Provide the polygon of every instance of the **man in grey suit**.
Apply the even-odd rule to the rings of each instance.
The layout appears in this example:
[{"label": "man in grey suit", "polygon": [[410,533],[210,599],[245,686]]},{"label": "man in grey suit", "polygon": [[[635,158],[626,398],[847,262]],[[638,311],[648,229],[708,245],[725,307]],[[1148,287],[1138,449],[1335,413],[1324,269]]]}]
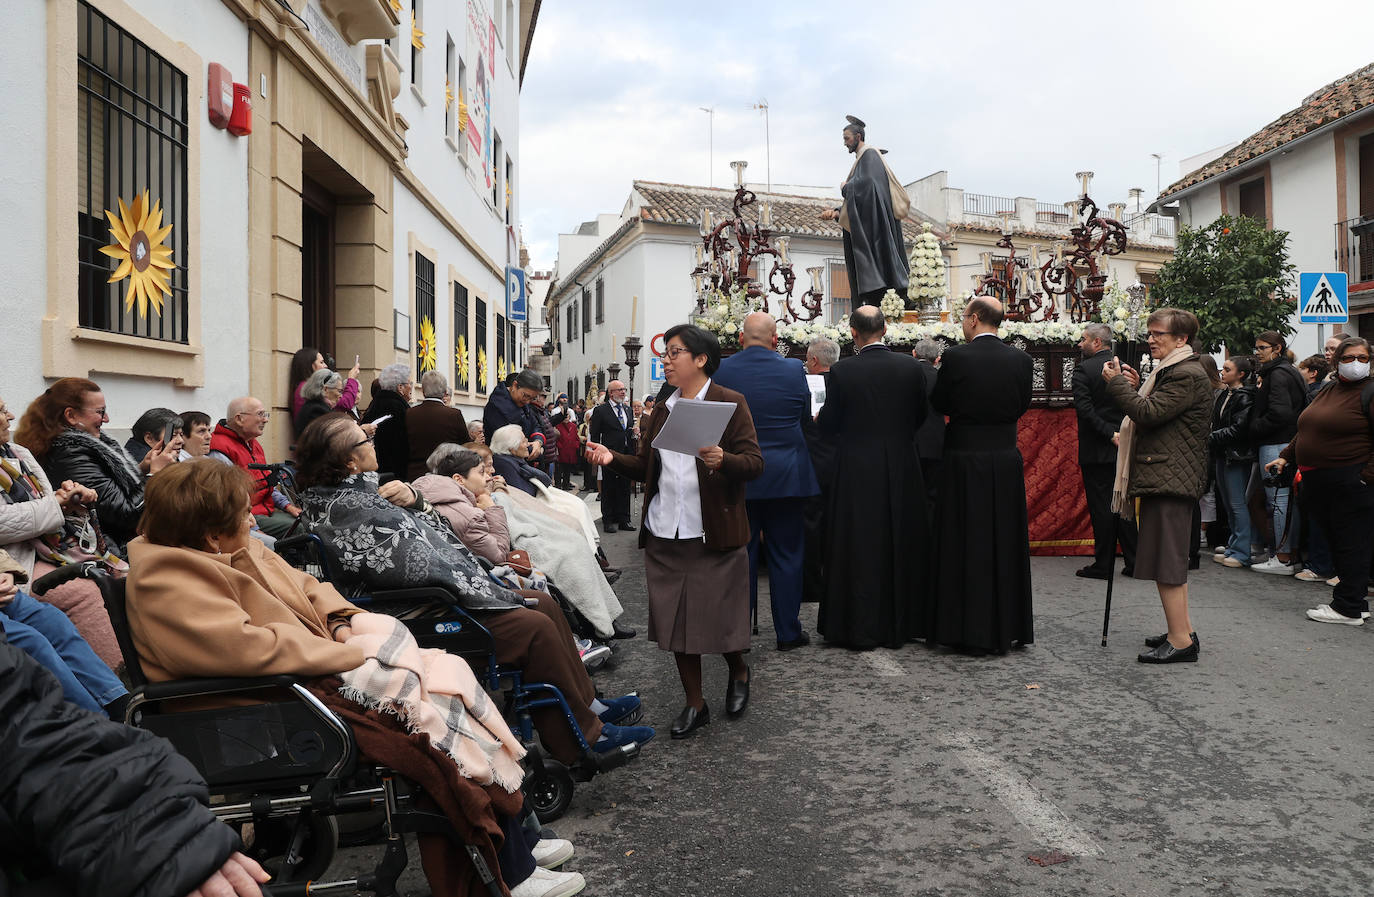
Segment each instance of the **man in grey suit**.
[{"label": "man in grey suit", "polygon": [[1128,518],[1118,518],[1111,512],[1111,497],[1117,458],[1116,437],[1123,419],[1123,413],[1108,395],[1102,372],[1104,364],[1112,359],[1110,328],[1101,322],[1085,327],[1079,346],[1082,356],[1072,375],[1072,389],[1077,420],[1078,458],[1094,537],[1095,561],[1076,571],[1076,575],[1084,578],[1107,579],[1115,560],[1116,542],[1120,541],[1124,562],[1123,575],[1130,576],[1133,571],[1137,538],[1136,524]]}]

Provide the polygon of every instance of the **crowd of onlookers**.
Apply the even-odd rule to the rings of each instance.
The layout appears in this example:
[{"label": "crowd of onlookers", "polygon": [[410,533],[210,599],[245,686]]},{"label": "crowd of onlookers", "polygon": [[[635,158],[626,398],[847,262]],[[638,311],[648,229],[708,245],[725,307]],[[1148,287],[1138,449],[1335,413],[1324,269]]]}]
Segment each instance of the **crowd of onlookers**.
[{"label": "crowd of onlookers", "polygon": [[[612,585],[620,575],[599,544],[596,501],[577,497],[576,472],[587,490],[597,489],[597,473],[580,460],[598,400],[550,399],[532,371],[515,374],[493,390],[480,421],[465,419],[442,373],[426,372],[415,386],[406,364],[383,367],[364,401],[357,364],[344,374],[332,369],[321,352],[305,348],[291,361],[289,394],[275,401],[249,396],[233,399],[218,420],[206,412],[153,408],[137,416],[123,445],[104,430],[111,417],[101,385],[85,378],[60,378],[23,409],[0,402],[0,623],[6,639],[50,671],[65,701],[122,723],[130,694],[120,677],[125,661],[95,582],[80,577],[36,597],[26,585],[61,566],[91,561],[127,582],[129,626],[139,665],[151,681],[201,676],[299,675],[317,687],[381,661],[355,629],[378,626],[349,599],[388,589],[441,585],[492,634],[496,662],[523,669],[526,680],[551,683],[568,700],[573,721],[549,706],[533,710],[533,721],[546,754],[570,765],[596,754],[637,747],[653,737],[634,695],[602,696],[590,677],[612,655],[614,639],[633,638]],[[496,750],[488,766],[458,753],[473,733],[460,730],[451,753],[464,775],[449,784],[457,806],[486,805],[495,826],[525,845],[498,855],[503,881],[515,897],[569,895],[583,886],[581,875],[551,871],[572,856],[571,844],[518,833],[535,831]],[[322,584],[272,551],[280,539],[308,532],[321,539],[333,578]],[[269,457],[261,438],[274,419],[273,404],[288,408],[291,446],[286,457]],[[469,705],[466,722],[508,747],[509,761],[523,752],[503,721],[482,718],[482,707]],[[211,873],[230,876],[250,894],[259,871],[219,850]],[[466,855],[420,839],[427,869],[466,864]],[[350,688],[347,714],[381,706]],[[485,789],[485,804],[461,800],[464,788]],[[397,738],[408,737],[399,716],[384,714]]]}]

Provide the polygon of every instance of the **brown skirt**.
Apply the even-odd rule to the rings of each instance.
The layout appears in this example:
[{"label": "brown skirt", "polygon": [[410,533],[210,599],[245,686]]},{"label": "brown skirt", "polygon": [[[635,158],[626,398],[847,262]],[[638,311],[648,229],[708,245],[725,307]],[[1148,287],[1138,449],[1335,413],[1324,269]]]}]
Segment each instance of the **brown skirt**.
[{"label": "brown skirt", "polygon": [[749,594],[749,571],[746,547],[723,552],[707,548],[702,539],[668,540],[647,533],[645,569],[649,609],[648,637],[664,650],[688,654],[719,654],[749,650],[750,645]]},{"label": "brown skirt", "polygon": [[1196,500],[1184,497],[1168,496],[1144,496],[1139,501],[1138,544],[1133,577],[1142,580],[1152,580],[1165,585],[1181,585],[1187,582],[1190,534]]}]

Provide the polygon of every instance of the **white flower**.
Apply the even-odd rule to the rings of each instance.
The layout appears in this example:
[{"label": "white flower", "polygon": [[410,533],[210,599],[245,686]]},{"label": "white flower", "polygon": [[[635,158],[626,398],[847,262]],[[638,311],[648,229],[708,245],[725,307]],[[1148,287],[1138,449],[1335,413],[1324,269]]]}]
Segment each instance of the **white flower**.
[{"label": "white flower", "polygon": [[1125,321],[1128,316],[1128,310],[1123,306],[1118,306],[1113,315],[1119,320]]}]

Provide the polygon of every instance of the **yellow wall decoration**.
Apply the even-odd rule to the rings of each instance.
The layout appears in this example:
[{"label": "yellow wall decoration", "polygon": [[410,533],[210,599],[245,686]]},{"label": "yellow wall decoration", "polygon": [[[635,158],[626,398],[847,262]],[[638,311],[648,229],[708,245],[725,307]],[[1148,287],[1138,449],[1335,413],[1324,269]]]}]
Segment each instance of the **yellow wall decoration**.
[{"label": "yellow wall decoration", "polygon": [[399,12],[402,10],[402,5],[401,0],[389,0],[390,5],[394,11]]},{"label": "yellow wall decoration", "polygon": [[156,314],[161,315],[164,294],[171,296],[169,272],[176,266],[172,261],[173,250],[162,243],[173,230],[171,223],[162,227],[163,212],[159,201],[150,204],[147,190],[136,196],[131,207],[118,197],[119,215],[105,209],[105,214],[110,222],[109,232],[116,242],[99,251],[120,261],[118,266],[106,283],[113,283],[129,276],[130,282],[125,299],[125,311],[131,311],[137,301],[139,315],[146,318],[150,304]]},{"label": "yellow wall decoration", "polygon": [[452,82],[446,80],[445,91],[445,106],[446,110],[452,107],[455,97]]},{"label": "yellow wall decoration", "polygon": [[498,361],[498,379],[502,382],[504,382],[509,372],[505,358],[501,357]]},{"label": "yellow wall decoration", "polygon": [[460,388],[466,389],[469,381],[469,356],[465,336],[461,335],[458,338],[455,352],[456,382]]},{"label": "yellow wall decoration", "polygon": [[488,388],[488,358],[485,347],[478,349],[478,384],[479,390],[485,393]]},{"label": "yellow wall decoration", "polygon": [[423,39],[425,33],[419,27],[413,10],[412,13],[412,28],[411,41],[413,48],[422,50],[426,48]]},{"label": "yellow wall decoration", "polygon": [[430,318],[424,317],[421,322],[419,329],[419,337],[417,343],[417,358],[421,372],[433,370],[437,367],[437,340],[434,325]]}]

